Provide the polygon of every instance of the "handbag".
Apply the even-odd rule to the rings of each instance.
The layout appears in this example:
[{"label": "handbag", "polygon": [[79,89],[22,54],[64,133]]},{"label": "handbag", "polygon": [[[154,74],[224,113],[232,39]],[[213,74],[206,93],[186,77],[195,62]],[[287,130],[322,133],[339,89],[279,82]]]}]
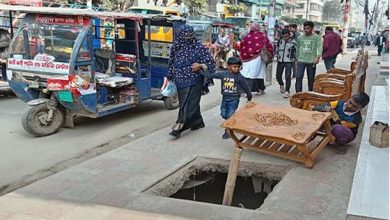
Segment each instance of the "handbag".
[{"label": "handbag", "polygon": [[271,55],[267,50],[265,47],[263,47],[260,52],[260,56],[262,61],[266,63],[269,63],[271,59]]}]

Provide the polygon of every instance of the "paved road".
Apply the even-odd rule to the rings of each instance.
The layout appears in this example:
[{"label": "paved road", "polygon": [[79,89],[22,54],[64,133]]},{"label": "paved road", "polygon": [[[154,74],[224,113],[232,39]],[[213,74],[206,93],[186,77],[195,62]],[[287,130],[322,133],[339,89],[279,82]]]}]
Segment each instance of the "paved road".
[{"label": "paved road", "polygon": [[[77,166],[0,198],[0,218],[10,218],[87,219],[113,219],[138,217],[152,219],[171,219],[175,217],[183,217],[201,219],[339,219],[345,219],[360,138],[361,132],[355,141],[351,144],[346,155],[337,155],[331,147],[325,148],[316,160],[315,169],[304,169],[301,164],[263,154],[248,151],[243,154],[241,172],[250,166],[250,171],[244,173],[260,173],[265,176],[284,175],[283,179],[279,182],[260,209],[254,211],[246,209],[234,209],[224,206],[151,196],[160,193],[164,194],[173,190],[186,180],[180,173],[189,172],[197,165],[187,165],[188,170],[177,170],[197,156],[212,158],[198,163],[198,165],[210,169],[224,172],[222,167],[227,167],[230,159],[232,142],[219,139],[223,129],[218,127],[222,120],[218,116],[219,110],[217,106],[204,114],[208,126],[192,134],[184,135],[181,139],[173,141],[166,135],[168,128],[156,132],[104,155]],[[253,98],[259,103],[288,105],[288,100],[283,99],[276,85],[267,89],[267,95]],[[379,71],[377,63],[379,57],[373,56],[368,71],[366,87],[370,88]],[[154,186],[153,193],[140,193],[174,171],[174,175]],[[341,60],[337,65],[346,69],[350,63]],[[319,65],[317,71],[322,72],[323,65]],[[243,165],[245,162],[256,162],[252,164]],[[161,188],[166,184],[170,187]]]},{"label": "paved road", "polygon": [[[165,110],[162,102],[157,101],[142,105],[135,109],[99,119],[78,118],[75,129],[61,129],[59,133],[48,137],[36,138],[31,136],[24,131],[21,125],[20,119],[23,112],[26,108],[25,104],[15,97],[0,97],[0,195],[28,183],[64,169],[129,142],[133,141],[163,127],[167,127],[174,122],[177,111],[169,111]],[[220,98],[218,84],[211,89],[211,94],[205,97],[202,101],[202,109],[206,110],[216,106],[219,102]],[[344,68],[348,68],[351,58],[340,60],[339,65]],[[317,73],[321,73],[325,71],[323,63],[317,67]]]},{"label": "paved road", "polygon": [[[177,110],[169,111],[164,108],[163,102],[155,101],[144,104],[134,109],[124,112],[98,119],[79,118],[75,121],[76,127],[72,129],[61,129],[58,133],[48,137],[36,138],[26,133],[22,127],[20,121],[22,113],[26,109],[27,105],[15,97],[0,97],[0,177],[0,194],[25,183],[42,177],[75,164],[96,155],[137,139],[156,130],[173,124],[177,113]],[[216,106],[219,102],[220,98],[218,86],[213,86],[211,94],[205,97],[202,101],[202,109],[206,110]],[[8,184],[12,184],[11,189]]]}]

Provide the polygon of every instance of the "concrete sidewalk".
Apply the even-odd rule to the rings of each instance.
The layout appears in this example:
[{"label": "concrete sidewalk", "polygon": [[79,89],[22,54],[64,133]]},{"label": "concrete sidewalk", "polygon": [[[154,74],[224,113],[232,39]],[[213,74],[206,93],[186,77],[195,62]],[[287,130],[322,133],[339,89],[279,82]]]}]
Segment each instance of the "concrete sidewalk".
[{"label": "concrete sidewalk", "polygon": [[[258,210],[253,210],[161,197],[142,192],[197,158],[210,158],[223,169],[227,170],[233,147],[233,140],[221,140],[223,131],[219,126],[222,122],[219,113],[219,106],[203,113],[207,128],[185,133],[180,139],[174,140],[168,136],[170,128],[160,130],[131,143],[6,195],[0,198],[0,219],[166,219],[178,219],[182,218],[203,219],[310,219],[345,219],[355,166],[360,135],[351,145],[346,155],[337,155],[331,147],[326,148],[318,157],[314,169],[306,169],[303,164],[244,150],[242,158],[243,164],[254,162],[257,169],[267,175],[283,175],[282,179],[266,199],[263,205]],[[266,89],[267,95],[255,97],[254,102],[278,105],[289,105],[288,100],[283,99],[277,85],[273,85]],[[379,66],[375,64],[377,57],[371,58],[366,87],[369,89],[379,70]],[[340,60],[337,66],[348,70],[353,54],[348,54]],[[185,180],[180,178],[171,182],[170,190],[179,187]],[[322,63],[318,68],[317,74],[325,71]]]}]

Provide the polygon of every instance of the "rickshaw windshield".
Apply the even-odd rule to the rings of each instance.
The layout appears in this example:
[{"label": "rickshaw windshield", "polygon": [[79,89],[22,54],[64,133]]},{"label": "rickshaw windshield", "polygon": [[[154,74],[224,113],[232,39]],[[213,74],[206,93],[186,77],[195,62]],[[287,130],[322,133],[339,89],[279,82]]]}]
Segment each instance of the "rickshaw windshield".
[{"label": "rickshaw windshield", "polygon": [[201,39],[202,38],[204,33],[208,27],[207,25],[203,24],[189,23],[188,25],[192,27],[193,27],[194,30],[197,36],[197,37]]},{"label": "rickshaw windshield", "polygon": [[194,31],[200,41],[201,40],[203,42],[210,40],[211,42],[211,39],[209,39],[211,34],[211,26],[210,24],[192,23],[188,23],[189,26],[193,27]]},{"label": "rickshaw windshield", "polygon": [[246,18],[232,17],[231,18],[227,18],[226,21],[228,23],[232,23],[236,25],[237,27],[242,28],[246,27],[246,24],[250,23],[250,19]]},{"label": "rickshaw windshield", "polygon": [[138,14],[154,14],[159,15],[163,14],[163,11],[148,9],[131,9],[127,12]]},{"label": "rickshaw windshield", "polygon": [[18,31],[11,48],[10,58],[27,60],[69,63],[69,62],[74,44],[81,30],[81,28],[74,26],[48,24],[26,23]]}]

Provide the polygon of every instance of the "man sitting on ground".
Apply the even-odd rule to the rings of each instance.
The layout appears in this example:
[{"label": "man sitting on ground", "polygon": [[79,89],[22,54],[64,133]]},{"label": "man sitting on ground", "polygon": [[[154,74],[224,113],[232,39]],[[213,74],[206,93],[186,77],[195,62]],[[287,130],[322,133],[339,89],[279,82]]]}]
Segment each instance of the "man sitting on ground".
[{"label": "man sitting on ground", "polygon": [[369,102],[369,96],[365,93],[357,93],[352,96],[352,98],[347,101],[340,100],[325,104],[316,105],[312,110],[324,112],[332,112],[332,116],[331,121],[332,127],[331,131],[332,135],[336,138],[335,141],[337,153],[346,153],[347,149],[346,145],[354,140],[357,134],[360,123],[362,122],[361,109],[365,107]]}]

